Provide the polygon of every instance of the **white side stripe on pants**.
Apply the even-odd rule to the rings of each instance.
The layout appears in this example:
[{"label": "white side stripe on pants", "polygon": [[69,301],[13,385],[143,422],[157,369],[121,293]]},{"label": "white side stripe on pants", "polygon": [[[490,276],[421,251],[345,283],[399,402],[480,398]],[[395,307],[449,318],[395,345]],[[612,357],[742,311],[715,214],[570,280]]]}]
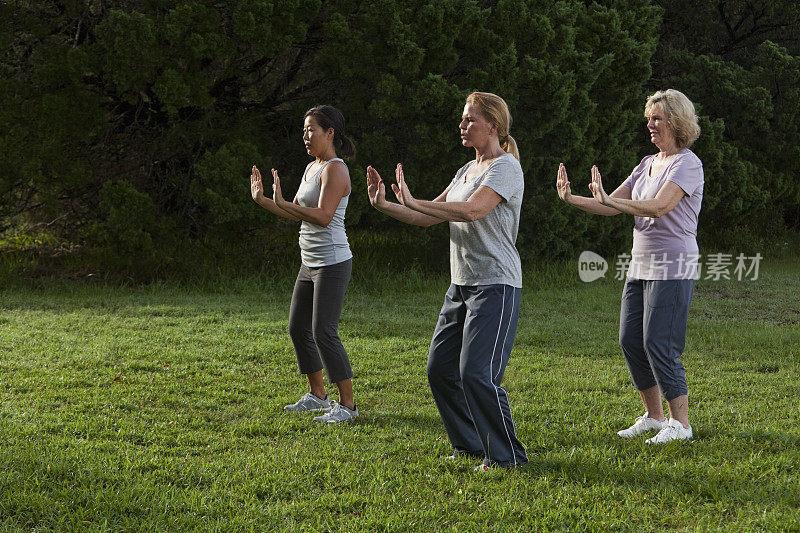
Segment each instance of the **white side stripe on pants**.
[{"label": "white side stripe on pants", "polygon": [[[514,459],[515,467],[517,463],[516,454],[514,450],[513,445],[502,411],[502,406],[499,399],[499,387],[494,384],[494,379],[492,378],[493,370],[493,364],[500,333],[502,328],[505,308],[506,286],[503,286],[503,303],[501,309],[501,316],[495,343],[490,363],[490,381],[495,388],[496,396],[501,419],[508,439],[510,450]],[[502,356],[503,349],[501,348],[500,368],[502,368]],[[513,303],[511,316],[513,317]],[[516,299],[512,296],[512,301]],[[509,403],[509,412],[510,410],[510,401]],[[509,320],[509,327],[510,325],[510,318]]]}]

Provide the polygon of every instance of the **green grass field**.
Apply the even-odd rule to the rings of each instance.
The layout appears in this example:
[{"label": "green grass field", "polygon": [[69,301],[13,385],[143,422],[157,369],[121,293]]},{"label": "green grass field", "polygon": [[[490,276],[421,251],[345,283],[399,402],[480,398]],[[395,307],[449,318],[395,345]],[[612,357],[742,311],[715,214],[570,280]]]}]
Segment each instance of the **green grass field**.
[{"label": "green grass field", "polygon": [[235,281],[204,291],[168,285],[122,288],[69,285],[0,289],[0,523],[2,531],[268,531],[446,531],[681,530],[769,531],[800,530],[800,262],[763,264],[758,281],[699,282],[691,311],[686,355],[695,441],[649,448],[643,438],[624,442],[614,434],[642,412],[616,341],[621,281],[580,282],[571,266],[528,273],[515,349],[505,379],[520,440],[527,445],[531,461],[524,469],[475,474],[473,460],[444,461],[450,449],[429,391],[424,370],[429,340],[448,282],[444,274],[433,278],[412,272],[368,280],[357,272],[347,297],[340,332],[356,371],[355,390],[361,417],[350,425],[320,427],[306,414],[285,414],[281,408],[305,392],[304,379],[297,374],[286,325],[292,279]]}]

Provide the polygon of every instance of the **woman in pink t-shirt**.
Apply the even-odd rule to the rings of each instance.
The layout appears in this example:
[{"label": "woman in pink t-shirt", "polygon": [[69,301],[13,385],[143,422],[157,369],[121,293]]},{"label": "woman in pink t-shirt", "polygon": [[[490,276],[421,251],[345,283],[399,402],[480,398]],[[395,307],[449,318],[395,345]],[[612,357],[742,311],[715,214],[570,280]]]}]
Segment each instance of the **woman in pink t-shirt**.
[{"label": "woman in pink t-shirt", "polygon": [[[652,444],[692,438],[693,432],[688,420],[688,394],[684,367],[680,359],[685,346],[686,326],[695,280],[699,277],[696,235],[703,194],[704,176],[701,160],[689,149],[700,133],[693,104],[682,92],[670,89],[657,92],[648,98],[644,109],[651,140],[659,149],[659,153],[645,157],[624,182],[609,195],[604,190],[599,170],[592,166],[590,189],[593,197],[572,196],[565,166],[560,163],[556,184],[559,197],[571,205],[590,213],[608,216],[624,213],[634,215],[633,249],[621,303],[619,341],[632,377],[646,411],[634,424],[617,434],[627,439],[658,429],[658,434],[645,442]],[[664,418],[661,397],[662,393],[668,403],[670,419]]]}]

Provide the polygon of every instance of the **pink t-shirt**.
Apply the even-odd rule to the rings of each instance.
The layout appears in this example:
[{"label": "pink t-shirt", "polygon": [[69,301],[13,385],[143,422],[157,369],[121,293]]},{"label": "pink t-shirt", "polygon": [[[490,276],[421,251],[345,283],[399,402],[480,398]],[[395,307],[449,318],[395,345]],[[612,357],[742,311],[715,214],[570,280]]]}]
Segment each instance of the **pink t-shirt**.
[{"label": "pink t-shirt", "polygon": [[633,237],[632,257],[627,274],[628,278],[650,280],[699,279],[699,252],[696,240],[698,218],[701,208],[704,185],[704,174],[701,160],[690,149],[682,149],[659,175],[650,175],[651,165],[655,155],[646,156],[632,172],[623,184],[631,189],[631,199],[636,200],[653,199],[668,180],[681,188],[685,194],[673,210],[659,218],[636,216]]}]

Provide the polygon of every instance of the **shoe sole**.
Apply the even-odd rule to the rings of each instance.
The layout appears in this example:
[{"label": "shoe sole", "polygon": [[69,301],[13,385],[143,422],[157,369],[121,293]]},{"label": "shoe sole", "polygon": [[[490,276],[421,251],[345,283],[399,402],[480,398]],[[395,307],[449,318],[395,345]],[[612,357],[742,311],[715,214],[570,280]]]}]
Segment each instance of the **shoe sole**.
[{"label": "shoe sole", "polygon": [[672,439],[668,441],[664,442],[655,442],[650,439],[646,440],[645,443],[649,445],[659,445],[668,444],[674,442],[691,442],[693,441],[693,437],[685,437],[687,438]]},{"label": "shoe sole", "polygon": [[655,432],[657,432],[661,430],[653,429],[653,430],[649,430],[638,433],[631,435],[624,435],[619,433],[621,432],[617,432],[617,435],[621,438],[626,439],[630,439]]}]

